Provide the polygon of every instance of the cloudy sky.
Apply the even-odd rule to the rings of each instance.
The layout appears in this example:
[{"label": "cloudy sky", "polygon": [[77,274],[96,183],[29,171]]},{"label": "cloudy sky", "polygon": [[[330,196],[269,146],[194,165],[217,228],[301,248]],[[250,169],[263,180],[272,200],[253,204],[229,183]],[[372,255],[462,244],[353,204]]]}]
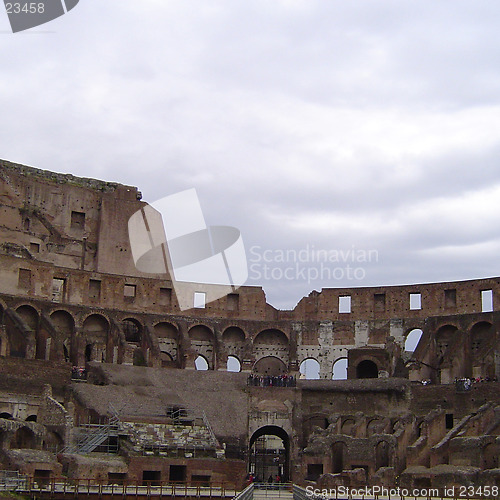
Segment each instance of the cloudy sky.
[{"label": "cloudy sky", "polygon": [[264,286],[270,304],[288,309],[313,289],[457,280],[499,275],[500,229],[500,4],[494,1],[324,0],[82,0],[72,11],[51,23],[12,35],[4,8],[0,12],[0,158],[42,168],[139,186],[147,202],[190,188],[197,189],[207,223],[233,225],[241,230],[249,258],[249,284]]}]

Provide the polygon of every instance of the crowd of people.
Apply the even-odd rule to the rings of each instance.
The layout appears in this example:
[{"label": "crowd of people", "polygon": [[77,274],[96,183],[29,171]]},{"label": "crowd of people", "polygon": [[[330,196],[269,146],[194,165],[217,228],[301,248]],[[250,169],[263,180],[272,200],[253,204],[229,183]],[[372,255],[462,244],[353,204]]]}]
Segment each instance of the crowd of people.
[{"label": "crowd of people", "polygon": [[255,375],[251,374],[248,378],[248,385],[252,386],[265,387],[296,387],[296,378],[292,375],[266,376]]}]

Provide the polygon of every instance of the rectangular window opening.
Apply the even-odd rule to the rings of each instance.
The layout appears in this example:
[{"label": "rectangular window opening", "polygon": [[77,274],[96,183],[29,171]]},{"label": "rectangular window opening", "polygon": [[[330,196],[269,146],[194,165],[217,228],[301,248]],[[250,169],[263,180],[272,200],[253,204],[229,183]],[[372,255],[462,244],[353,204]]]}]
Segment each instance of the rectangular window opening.
[{"label": "rectangular window opening", "polygon": [[374,294],[374,308],[376,312],[384,312],[386,309],[386,297],[385,293],[382,293],[378,294]]},{"label": "rectangular window opening", "polygon": [[101,295],[101,280],[90,279],[89,282],[89,298],[92,299],[99,300]]},{"label": "rectangular window opening", "polygon": [[143,485],[146,485],[159,486],[161,482],[161,471],[153,470],[143,470]]},{"label": "rectangular window opening", "polygon": [[123,291],[124,297],[126,297],[132,298],[136,297],[136,285],[132,284],[125,284],[124,287],[124,293]]},{"label": "rectangular window opening", "polygon": [[339,299],[339,313],[351,313],[351,296],[340,296]]},{"label": "rectangular window opening", "polygon": [[308,464],[307,467],[307,477],[306,479],[310,481],[316,481],[323,473],[323,464]]},{"label": "rectangular window opening", "polygon": [[32,254],[35,253],[39,253],[40,251],[40,245],[39,243],[31,242],[30,245],[30,251]]},{"label": "rectangular window opening", "polygon": [[239,307],[239,295],[237,294],[228,294],[227,297],[227,307],[228,311],[238,311]]},{"label": "rectangular window opening", "polygon": [[449,289],[444,291],[445,295],[445,307],[448,308],[455,308],[456,306],[456,289]]},{"label": "rectangular window opening", "polygon": [[421,300],[421,293],[410,293],[410,310],[420,310],[422,309]]},{"label": "rectangular window opening", "polygon": [[490,288],[490,290],[482,290],[481,293],[481,302],[482,312],[492,312],[493,310],[493,292]]},{"label": "rectangular window opening", "polygon": [[172,290],[169,288],[165,288],[161,287],[160,290],[160,304],[163,305],[170,305],[171,301],[171,296]]},{"label": "rectangular window opening", "polygon": [[52,301],[55,302],[63,302],[64,298],[65,286],[65,279],[63,278],[53,278],[52,283]]},{"label": "rectangular window opening", "polygon": [[187,470],[187,466],[183,465],[170,465],[169,470],[169,482],[184,482],[186,481],[187,473],[186,475]]},{"label": "rectangular window opening", "polygon": [[71,229],[85,230],[85,213],[81,212],[73,211],[71,213]]},{"label": "rectangular window opening", "polygon": [[445,423],[446,429],[452,429],[454,425],[454,418],[453,414],[446,414],[445,417]]},{"label": "rectangular window opening", "polygon": [[25,289],[28,290],[31,288],[31,284],[32,278],[31,270],[27,269],[19,269],[18,280],[18,284],[19,288]]},{"label": "rectangular window opening", "polygon": [[204,292],[195,292],[194,295],[194,308],[198,308],[202,309],[206,308],[206,293]]}]

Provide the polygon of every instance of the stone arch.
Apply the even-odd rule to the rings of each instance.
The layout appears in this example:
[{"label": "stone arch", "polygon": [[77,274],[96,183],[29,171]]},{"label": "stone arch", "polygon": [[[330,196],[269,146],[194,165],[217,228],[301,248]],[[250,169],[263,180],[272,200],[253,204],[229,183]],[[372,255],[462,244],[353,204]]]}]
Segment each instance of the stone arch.
[{"label": "stone arch", "polygon": [[32,430],[25,426],[18,428],[14,434],[11,440],[10,447],[12,449],[30,449],[35,448],[36,441],[35,436]]},{"label": "stone arch", "polygon": [[356,367],[356,378],[360,379],[369,378],[378,378],[378,372],[379,370],[377,365],[374,361],[369,359],[361,360]]},{"label": "stone arch", "polygon": [[[252,435],[249,442],[249,452],[250,460],[249,469],[255,476],[257,480],[266,481],[269,474],[275,475],[279,472],[283,481],[288,481],[290,477],[290,447],[291,441],[287,432],[281,427],[273,425],[266,425],[256,430]],[[262,460],[260,464],[258,454],[252,451],[258,440],[265,436],[274,436],[282,440],[284,452],[280,458],[279,454],[274,453],[270,450],[264,450],[265,452],[261,454]],[[275,462],[276,455],[278,455],[279,461]],[[267,455],[272,460],[266,460]],[[266,464],[273,464],[266,467]],[[267,453],[269,451],[272,453]]]},{"label": "stone arch", "polygon": [[153,328],[155,334],[158,340],[160,351],[160,356],[162,367],[174,367],[179,358],[178,354],[179,348],[179,334],[178,327],[168,322],[161,322],[154,325]]},{"label": "stone arch", "polygon": [[63,439],[59,433],[54,431],[48,431],[44,440],[43,445],[44,450],[47,450],[56,453],[60,451],[63,447],[64,443]]},{"label": "stone arch", "polygon": [[262,331],[254,338],[253,345],[253,350],[254,356],[257,361],[265,357],[275,357],[281,360],[287,366],[289,362],[289,341],[285,333],[277,329],[267,329]]},{"label": "stone arch", "polygon": [[16,312],[19,316],[23,322],[26,327],[35,333],[38,327],[39,318],[39,314],[37,310],[32,306],[27,304],[23,304],[16,308]]},{"label": "stone arch", "polygon": [[422,329],[418,328],[413,328],[415,329],[410,330],[406,336],[405,341],[404,350],[407,352],[414,352],[420,341],[422,337],[423,333]]},{"label": "stone arch", "polygon": [[37,416],[36,414],[32,414],[28,416],[25,420],[25,421],[30,422],[36,422],[37,420]]},{"label": "stone arch", "polygon": [[316,358],[311,357],[307,357],[309,358],[304,359],[300,364],[299,370],[301,374],[301,378],[309,380],[318,379],[320,378],[320,365]]},{"label": "stone arch", "polygon": [[123,319],[121,323],[122,328],[125,338],[126,342],[131,343],[139,344],[141,341],[143,328],[141,324],[137,319],[128,317]]},{"label": "stone arch", "polygon": [[241,362],[238,357],[234,356],[235,355],[230,355],[229,357],[228,355],[227,367],[227,371],[236,372],[240,372],[241,370]]},{"label": "stone arch", "polygon": [[53,311],[50,315],[50,318],[53,324],[58,335],[63,339],[70,338],[73,334],[75,326],[75,321],[72,315],[68,311],[61,309]]},{"label": "stone arch", "polygon": [[50,315],[50,320],[54,326],[56,338],[55,354],[58,359],[61,358],[68,362],[73,355],[76,363],[76,356],[73,351],[75,350],[70,347],[74,336],[75,326],[75,321],[72,315],[67,310],[55,310]]},{"label": "stone arch", "polygon": [[390,467],[390,446],[388,442],[383,439],[376,444],[375,449],[375,471],[383,467]]},{"label": "stone arch", "polygon": [[366,429],[366,433],[367,437],[382,433],[384,430],[385,424],[383,420],[379,418],[372,418],[367,422]]},{"label": "stone arch", "polygon": [[253,368],[253,373],[257,375],[266,376],[277,376],[287,374],[287,367],[284,362],[280,359],[274,356],[268,356],[260,358],[254,365]]},{"label": "stone arch", "polygon": [[83,336],[85,344],[85,359],[87,362],[92,361],[96,361],[100,362],[106,360],[106,349],[108,340],[109,328],[109,322],[105,317],[99,314],[92,314],[87,316],[83,323]]},{"label": "stone arch", "polygon": [[230,326],[223,332],[222,337],[224,344],[235,344],[233,345],[241,344],[245,342],[245,335],[244,331],[240,328],[235,326]]},{"label": "stone arch", "polygon": [[347,444],[343,441],[337,441],[332,444],[332,465],[333,473],[341,473],[344,469],[346,465],[347,453]]},{"label": "stone arch", "polygon": [[348,357],[341,357],[336,360],[333,364],[332,373],[332,379],[337,380],[345,380],[349,377],[347,376],[348,362]]},{"label": "stone arch", "polygon": [[262,331],[255,337],[254,341],[254,345],[275,345],[288,346],[289,342],[288,338],[285,333],[278,329],[267,329]]},{"label": "stone arch", "polygon": [[352,436],[354,435],[355,421],[355,420],[351,418],[347,418],[342,422],[341,429],[341,434]]},{"label": "stone arch", "polygon": [[3,412],[1,413],[0,414],[0,418],[2,419],[6,419],[10,420],[13,419],[13,415],[8,412]]},{"label": "stone arch", "polygon": [[209,327],[200,324],[194,326],[187,332],[190,339],[192,348],[207,361],[209,369],[214,369],[214,335],[212,331]]}]

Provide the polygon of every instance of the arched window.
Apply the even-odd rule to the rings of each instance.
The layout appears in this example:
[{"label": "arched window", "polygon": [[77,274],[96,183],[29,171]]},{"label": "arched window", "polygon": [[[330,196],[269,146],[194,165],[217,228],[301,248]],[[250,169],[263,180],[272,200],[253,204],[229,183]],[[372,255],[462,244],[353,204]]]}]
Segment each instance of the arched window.
[{"label": "arched window", "polygon": [[228,356],[227,365],[227,371],[232,372],[240,372],[241,370],[241,364],[237,357],[233,356]]},{"label": "arched window", "polygon": [[302,376],[301,378],[304,378],[308,380],[319,379],[320,365],[316,359],[312,358],[304,359],[300,365],[300,372]]},{"label": "arched window", "polygon": [[333,372],[332,379],[337,380],[346,380],[347,378],[347,368],[348,362],[347,358],[341,358],[337,360],[336,361],[333,366]]},{"label": "arched window", "polygon": [[204,371],[209,369],[209,366],[207,361],[206,358],[200,355],[199,354],[195,361],[195,364],[196,370]]},{"label": "arched window", "polygon": [[406,338],[405,345],[405,351],[410,352],[414,352],[421,338],[423,333],[421,329],[414,329],[409,332],[409,333]]}]

